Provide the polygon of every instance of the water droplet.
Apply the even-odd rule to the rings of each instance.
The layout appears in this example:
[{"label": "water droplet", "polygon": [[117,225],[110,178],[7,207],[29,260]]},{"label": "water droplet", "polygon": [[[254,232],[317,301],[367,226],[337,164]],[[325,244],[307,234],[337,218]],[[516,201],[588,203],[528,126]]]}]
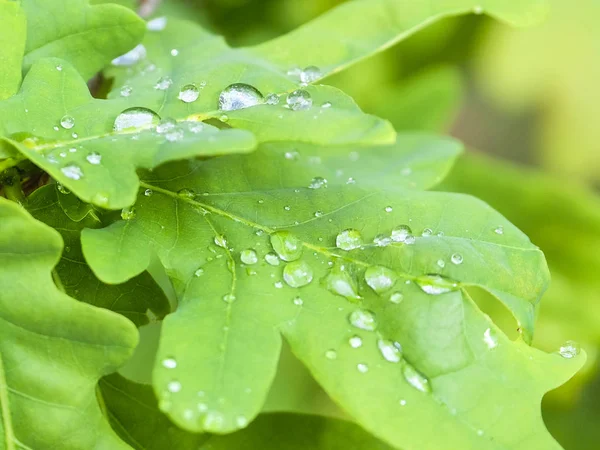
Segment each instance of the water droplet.
[{"label": "water droplet", "polygon": [[242,262],[242,263],[250,265],[255,264],[258,262],[258,257],[256,252],[252,249],[245,249],[247,250],[243,250],[240,254],[240,258]]},{"label": "water droplet", "polygon": [[427,393],[431,392],[431,387],[428,379],[409,364],[405,364],[403,368],[403,373],[404,377],[409,384],[416,389],[422,392]]},{"label": "water droplet", "polygon": [[330,102],[326,102],[321,105],[321,106],[323,109],[327,109],[332,107],[332,103]]},{"label": "water droplet", "polygon": [[394,228],[391,233],[391,239],[395,242],[405,242],[408,237],[412,236],[412,232],[411,228],[407,225],[401,225],[399,226]]},{"label": "water droplet", "polygon": [[233,303],[236,299],[235,295],[231,294],[227,294],[222,297],[222,300],[227,303]]},{"label": "water droplet", "polygon": [[160,117],[153,111],[147,108],[135,107],[124,110],[115,120],[113,127],[114,131],[121,131],[129,129],[133,129],[147,127],[155,125],[160,121]]},{"label": "water droplet", "polygon": [[179,99],[185,103],[191,103],[195,101],[199,98],[200,91],[196,85],[192,84],[189,84],[182,87],[178,95],[178,99]]},{"label": "water droplet", "polygon": [[495,233],[499,235],[503,235],[504,233],[504,228],[502,226],[498,226],[494,231]]},{"label": "water droplet", "polygon": [[270,238],[271,245],[276,253],[278,254],[279,258],[285,261],[295,261],[301,257],[303,250],[302,242],[293,234],[287,231],[279,231],[272,234]]},{"label": "water droplet", "polygon": [[433,231],[429,228],[425,228],[422,233],[422,236],[425,237],[430,237],[433,233]]},{"label": "water droplet", "polygon": [[68,178],[73,180],[77,180],[81,179],[84,175],[82,169],[78,166],[73,164],[69,164],[61,169],[61,172]]},{"label": "water droplet", "polygon": [[246,427],[248,423],[248,419],[245,416],[241,415],[239,416],[237,416],[235,420],[237,427],[242,428]]},{"label": "water droplet", "polygon": [[177,393],[181,391],[182,387],[181,383],[178,381],[172,380],[174,381],[170,381],[167,386],[168,391],[172,393]]},{"label": "water droplet", "polygon": [[300,78],[301,82],[306,83],[311,83],[321,78],[322,74],[319,68],[315,66],[309,66],[300,72]]},{"label": "water droplet", "polygon": [[363,240],[361,235],[359,231],[354,229],[346,229],[338,234],[336,238],[336,245],[339,249],[343,250],[348,251],[359,248],[363,245]]},{"label": "water droplet", "polygon": [[451,262],[456,265],[459,265],[463,263],[463,256],[460,254],[456,253],[451,256]]},{"label": "water droplet", "polygon": [[477,434],[478,436],[482,436],[484,435],[484,431],[480,429],[478,431],[477,429]]},{"label": "water droplet", "polygon": [[277,266],[280,264],[280,260],[278,256],[274,253],[267,253],[264,258],[267,263],[272,266]]},{"label": "water droplet", "polygon": [[177,367],[177,363],[175,359],[173,358],[167,358],[162,361],[163,368],[164,367],[168,369],[173,369]]},{"label": "water droplet", "polygon": [[289,160],[297,160],[299,156],[299,152],[295,151],[289,151],[284,154],[285,158]]},{"label": "water droplet", "polygon": [[331,350],[327,350],[325,353],[326,358],[330,360],[335,360],[337,357],[337,353],[335,350],[329,349]]},{"label": "water droplet", "polygon": [[356,300],[362,298],[358,295],[357,286],[357,282],[354,276],[349,271],[345,265],[341,264],[333,266],[324,281],[327,289],[334,294],[344,297],[351,300]]},{"label": "water droplet", "polygon": [[564,343],[559,350],[559,355],[566,359],[571,359],[579,355],[581,349],[579,344],[574,341],[570,340]]},{"label": "water droplet", "polygon": [[65,129],[70,129],[74,127],[75,123],[75,121],[73,117],[68,115],[66,115],[62,117],[60,121],[60,125]]},{"label": "water droplet", "polygon": [[308,188],[313,189],[318,189],[323,187],[327,187],[327,180],[322,177],[314,177],[311,181],[308,187]]},{"label": "water droplet", "polygon": [[386,361],[393,363],[396,363],[400,362],[402,356],[401,349],[400,345],[395,345],[392,341],[379,339],[377,342],[377,345],[380,352]]},{"label": "water droplet", "polygon": [[132,87],[128,85],[125,85],[121,87],[120,92],[120,96],[124,97],[128,97],[132,94],[133,90],[133,88]]},{"label": "water droplet", "polygon": [[306,110],[312,107],[312,98],[309,92],[305,90],[299,89],[288,94],[286,101],[290,108],[295,111]]},{"label": "water droplet", "polygon": [[381,247],[385,247],[391,244],[393,240],[389,237],[383,234],[378,234],[373,240],[373,242],[376,246]]},{"label": "water droplet", "polygon": [[437,261],[437,263],[438,267],[443,268],[445,267],[445,262],[441,259]]},{"label": "water droplet", "polygon": [[307,262],[301,260],[288,263],[283,270],[283,274],[284,280],[290,287],[297,288],[304,286],[308,284],[312,281],[313,277],[313,270]]},{"label": "water droplet", "polygon": [[399,403],[401,406],[405,406],[407,404],[406,400],[402,399],[399,402]]},{"label": "water droplet", "polygon": [[86,159],[90,164],[97,165],[101,163],[102,156],[98,153],[96,152],[92,152],[86,156]]},{"label": "water droplet", "polygon": [[377,293],[380,294],[388,290],[393,287],[397,280],[397,276],[394,271],[382,266],[370,266],[365,272],[365,280],[370,287]]},{"label": "water droplet", "polygon": [[167,18],[163,16],[164,17],[159,17],[151,20],[147,22],[147,30],[155,32],[164,30],[167,24]]},{"label": "water droplet", "polygon": [[178,56],[179,52],[179,50],[177,49],[171,49],[170,54],[173,56]]},{"label": "water droplet", "polygon": [[349,339],[349,343],[352,348],[358,348],[362,346],[363,342],[361,337],[359,336],[353,336]]},{"label": "water droplet", "polygon": [[324,212],[320,210],[316,211],[315,210],[314,216],[318,218],[323,216],[324,214]]},{"label": "water droplet", "polygon": [[166,90],[172,86],[173,82],[173,80],[168,76],[164,76],[160,78],[159,78],[155,85],[154,84],[154,89],[163,91]]},{"label": "water droplet", "polygon": [[276,94],[270,94],[266,96],[265,103],[269,105],[275,105],[279,104],[280,100],[279,96]]},{"label": "water droplet", "polygon": [[124,220],[130,220],[134,219],[136,215],[135,208],[133,207],[127,207],[122,209],[121,214],[121,218]]},{"label": "water droplet", "polygon": [[299,306],[303,305],[303,301],[302,298],[298,297],[295,297],[293,300],[293,304],[297,306]]},{"label": "water droplet", "polygon": [[473,8],[474,15],[475,14],[479,15],[483,13],[484,10],[482,6],[478,5]]},{"label": "water droplet", "polygon": [[358,363],[360,364],[357,364],[357,369],[360,373],[364,373],[368,372],[369,368],[367,364],[362,363]]},{"label": "water droplet", "polygon": [[204,270],[203,268],[199,268],[194,272],[194,276],[197,277],[199,277],[203,275],[204,274]]},{"label": "water droplet", "polygon": [[375,331],[377,327],[377,321],[374,313],[371,311],[363,309],[357,309],[352,312],[349,316],[349,321],[351,325],[357,328],[369,331]]},{"label": "water droplet", "polygon": [[283,283],[281,281],[278,281],[274,283],[274,287],[278,289],[284,288],[282,287],[284,286]]},{"label": "water droplet", "polygon": [[233,111],[255,106],[263,103],[263,94],[251,85],[240,83],[236,83],[229,86],[222,91],[219,97],[218,105],[220,110],[225,111]]},{"label": "water droplet", "polygon": [[177,126],[178,127],[176,127],[165,134],[165,139],[170,142],[177,142],[182,140],[185,136],[183,129]]},{"label": "water droplet", "polygon": [[69,149],[69,152],[72,153],[76,153],[77,151],[78,150],[74,147],[73,147]]},{"label": "water droplet", "polygon": [[498,341],[497,337],[491,328],[487,328],[484,333],[483,340],[489,349],[492,349],[498,346]]},{"label": "water droplet", "polygon": [[56,70],[58,71],[62,71],[63,69],[62,64],[61,66],[60,64],[56,66]]},{"label": "water droplet", "polygon": [[193,199],[197,196],[194,190],[187,188],[183,188],[177,191],[177,195],[182,198]]},{"label": "water droplet", "polygon": [[151,189],[147,189],[144,191],[144,195],[147,197],[149,197],[153,195],[153,191]]},{"label": "water droplet", "polygon": [[402,301],[404,297],[402,293],[400,292],[394,292],[390,297],[389,299],[391,303],[398,304],[400,304]]},{"label": "water droplet", "polygon": [[450,292],[457,289],[457,283],[438,275],[426,275],[428,276],[421,277],[415,280],[418,286],[426,293],[432,295],[438,295]]},{"label": "water droplet", "polygon": [[386,206],[385,208],[385,212],[390,213],[394,210],[393,209],[391,206]]},{"label": "water droplet", "polygon": [[129,66],[133,65],[142,60],[146,57],[147,52],[145,47],[141,44],[140,44],[134,48],[130,51],[112,60],[112,64],[116,66]]},{"label": "water droplet", "polygon": [[227,248],[227,240],[225,236],[221,234],[220,235],[216,235],[214,238],[214,243],[218,246],[222,248]]},{"label": "water droplet", "polygon": [[59,192],[63,194],[70,194],[70,190],[69,190],[61,184],[60,183],[56,183],[58,184],[56,185]]},{"label": "water droplet", "polygon": [[197,134],[203,131],[204,129],[204,124],[200,122],[188,122],[188,130],[193,133],[196,134]]}]

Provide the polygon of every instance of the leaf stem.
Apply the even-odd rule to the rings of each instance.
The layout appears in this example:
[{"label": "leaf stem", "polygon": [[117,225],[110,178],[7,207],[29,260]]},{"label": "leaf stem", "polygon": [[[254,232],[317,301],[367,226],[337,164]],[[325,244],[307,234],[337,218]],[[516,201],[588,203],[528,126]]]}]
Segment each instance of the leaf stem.
[{"label": "leaf stem", "polygon": [[6,450],[15,450],[14,442],[15,438],[14,432],[12,426],[11,417],[9,408],[8,387],[5,376],[4,368],[1,353],[0,355],[0,414],[1,412],[5,436]]},{"label": "leaf stem", "polygon": [[4,195],[10,200],[22,205],[26,202],[26,198],[23,191],[21,184],[21,177],[19,172],[14,166],[4,172],[0,178],[0,183],[3,187]]}]

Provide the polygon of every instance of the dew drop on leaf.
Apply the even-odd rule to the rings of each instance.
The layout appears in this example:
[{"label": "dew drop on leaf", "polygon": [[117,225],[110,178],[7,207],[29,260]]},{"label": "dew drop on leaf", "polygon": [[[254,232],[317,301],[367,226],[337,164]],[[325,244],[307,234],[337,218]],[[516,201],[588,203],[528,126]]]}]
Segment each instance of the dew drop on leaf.
[{"label": "dew drop on leaf", "polygon": [[348,251],[359,248],[363,245],[363,239],[359,231],[354,229],[346,229],[338,234],[336,237],[336,247],[342,250]]},{"label": "dew drop on leaf", "polygon": [[412,235],[412,231],[410,227],[407,225],[401,225],[394,228],[391,233],[391,239],[395,242],[405,242],[407,238],[408,237]]},{"label": "dew drop on leaf", "polygon": [[233,303],[236,299],[235,295],[231,294],[227,294],[222,297],[222,300],[227,303]]},{"label": "dew drop on leaf", "polygon": [[420,287],[422,291],[428,294],[433,295],[438,295],[450,292],[456,290],[458,286],[456,282],[455,282],[439,275],[428,275],[419,278],[415,280],[416,284]]},{"label": "dew drop on leaf", "polygon": [[370,287],[377,293],[380,294],[388,290],[393,287],[397,280],[397,276],[395,272],[386,267],[380,266],[370,266],[365,272],[365,280]]},{"label": "dew drop on leaf", "polygon": [[497,226],[499,227],[495,228],[494,232],[499,235],[503,235],[504,231],[503,227],[501,226]]},{"label": "dew drop on leaf", "polygon": [[178,95],[178,99],[186,103],[191,103],[195,101],[199,98],[200,92],[197,86],[193,84],[189,84],[182,87]]},{"label": "dew drop on leaf", "polygon": [[323,109],[327,109],[332,107],[332,103],[330,102],[326,102],[321,105],[321,106]]},{"label": "dew drop on leaf", "polygon": [[337,357],[337,352],[334,350],[330,349],[325,352],[325,357],[330,360],[335,360]]},{"label": "dew drop on leaf", "polygon": [[250,265],[256,264],[258,261],[258,257],[256,252],[252,249],[246,249],[240,252],[240,258],[242,262],[242,263]]},{"label": "dew drop on leaf", "polygon": [[78,166],[74,164],[70,164],[60,169],[62,170],[60,171],[68,178],[73,180],[77,180],[81,179],[84,175],[82,169]]},{"label": "dew drop on leaf", "polygon": [[491,328],[487,328],[484,333],[483,338],[484,343],[486,344],[489,349],[492,349],[498,346],[498,339],[495,333]]},{"label": "dew drop on leaf", "polygon": [[165,118],[161,120],[160,121],[156,127],[156,132],[160,134],[164,134],[169,132],[173,130],[177,127],[177,123],[174,119],[170,118]]},{"label": "dew drop on leaf", "polygon": [[227,248],[227,240],[225,236],[221,234],[220,235],[216,235],[214,238],[214,243],[218,246],[222,248]]},{"label": "dew drop on leaf", "polygon": [[182,198],[193,199],[196,197],[196,194],[194,190],[187,188],[183,188],[179,190],[178,189],[177,195]]},{"label": "dew drop on leaf", "polygon": [[368,372],[369,368],[367,364],[363,363],[359,363],[358,365],[357,363],[357,369],[360,373],[364,373]]},{"label": "dew drop on leaf", "polygon": [[371,311],[363,309],[357,309],[352,312],[349,316],[349,321],[351,325],[359,329],[370,331],[375,331],[377,328],[377,321],[374,313]]},{"label": "dew drop on leaf", "polygon": [[300,79],[302,83],[311,83],[319,79],[322,75],[321,71],[318,67],[314,66],[309,66],[300,72]]},{"label": "dew drop on leaf", "polygon": [[378,349],[386,361],[393,363],[397,363],[400,362],[402,355],[401,350],[401,346],[398,344],[388,340],[379,339],[377,342]]},{"label": "dew drop on leaf", "polygon": [[400,292],[395,292],[391,294],[389,299],[391,303],[398,304],[400,304],[402,301],[404,297],[402,293]]},{"label": "dew drop on leaf", "polygon": [[70,194],[70,190],[69,190],[61,184],[59,183],[57,183],[57,188],[60,193],[65,194]]},{"label": "dew drop on leaf", "polygon": [[179,54],[179,50],[177,49],[171,49],[170,54],[173,56],[178,56]]},{"label": "dew drop on leaf", "polygon": [[293,304],[297,306],[302,306],[303,304],[303,299],[297,296],[293,300]]},{"label": "dew drop on leaf", "polygon": [[308,188],[313,189],[319,189],[323,187],[327,187],[327,183],[328,183],[326,179],[322,177],[314,177],[311,181],[308,187]]},{"label": "dew drop on leaf", "polygon": [[285,267],[283,271],[283,276],[284,280],[290,287],[297,288],[307,285],[312,281],[313,277],[313,270],[307,262],[299,260],[288,263]]},{"label": "dew drop on leaf", "polygon": [[577,356],[580,352],[580,346],[576,341],[569,340],[562,345],[559,349],[559,355],[566,359],[571,359]]},{"label": "dew drop on leaf", "polygon": [[422,236],[424,237],[428,237],[432,236],[433,232],[430,228],[425,228],[422,232]]},{"label": "dew drop on leaf", "polygon": [[170,381],[167,386],[167,390],[172,393],[177,393],[181,391],[182,387],[181,383],[179,381],[173,380],[174,381]]},{"label": "dew drop on leaf", "polygon": [[445,267],[445,262],[441,259],[437,261],[437,263],[438,267],[443,268]]},{"label": "dew drop on leaf", "polygon": [[160,118],[154,111],[149,109],[140,107],[134,107],[125,110],[120,114],[119,114],[115,120],[113,128],[117,132],[130,129],[134,129],[148,127],[159,124]]},{"label": "dew drop on leaf", "polygon": [[132,93],[133,92],[133,88],[132,87],[128,85],[125,85],[121,87],[120,92],[120,96],[123,97],[129,97]]},{"label": "dew drop on leaf", "polygon": [[362,298],[358,295],[357,282],[355,278],[348,270],[346,266],[342,264],[339,264],[332,267],[329,273],[324,280],[325,286],[329,291],[336,295],[339,295],[351,300],[356,300]]},{"label": "dew drop on leaf", "polygon": [[266,104],[271,105],[275,105],[279,104],[280,100],[279,96],[276,94],[268,94],[266,97],[265,102]]},{"label": "dew drop on leaf", "polygon": [[386,206],[385,208],[385,212],[390,213],[394,210],[393,209],[391,206]]},{"label": "dew drop on leaf", "polygon": [[463,256],[457,253],[456,253],[451,256],[451,262],[456,265],[459,265],[463,263]]},{"label": "dew drop on leaf", "polygon": [[134,219],[136,215],[135,208],[131,207],[127,207],[122,209],[121,214],[121,218],[124,220],[130,220]]},{"label": "dew drop on leaf", "polygon": [[263,103],[263,97],[262,93],[252,86],[244,83],[235,83],[225,88],[220,95],[218,105],[220,110],[225,111],[233,111],[255,106]]},{"label": "dew drop on leaf", "polygon": [[163,91],[166,90],[172,86],[173,82],[173,80],[168,76],[164,76],[160,78],[159,78],[154,86],[154,89]]},{"label": "dew drop on leaf", "polygon": [[93,165],[97,165],[101,163],[102,156],[97,152],[92,152],[86,156],[86,160],[91,164]]},{"label": "dew drop on leaf", "polygon": [[302,89],[298,89],[288,94],[286,101],[290,108],[295,111],[306,110],[312,107],[313,102],[310,93]]},{"label": "dew drop on leaf", "polygon": [[392,244],[392,238],[383,234],[378,234],[373,240],[373,242],[376,246],[381,247],[385,247],[391,244]]},{"label": "dew drop on leaf", "polygon": [[409,364],[405,364],[403,368],[403,373],[404,377],[409,384],[414,388],[422,392],[427,393],[431,393],[431,387],[428,379],[413,367]]},{"label": "dew drop on leaf", "polygon": [[177,367],[177,363],[175,359],[173,358],[167,358],[162,361],[163,368],[164,367],[168,369],[173,369]]},{"label": "dew drop on leaf", "polygon": [[130,51],[112,60],[112,64],[116,66],[130,66],[135,64],[142,60],[146,57],[147,53],[146,49],[141,43],[134,48]]},{"label": "dew drop on leaf", "polygon": [[72,116],[68,115],[66,115],[62,117],[60,121],[60,125],[65,129],[69,129],[73,128],[75,124],[75,120]]},{"label": "dew drop on leaf", "polygon": [[362,338],[359,336],[352,336],[349,340],[349,345],[353,348],[358,348],[362,346],[363,344]]},{"label": "dew drop on leaf", "polygon": [[278,256],[274,253],[267,253],[264,258],[267,263],[272,266],[279,266],[280,262],[280,260]]},{"label": "dew drop on leaf", "polygon": [[204,130],[204,126],[203,123],[199,122],[188,122],[188,130],[193,133],[196,134],[197,134],[203,131]]},{"label": "dew drop on leaf", "polygon": [[147,197],[149,197],[153,195],[153,191],[151,189],[147,189],[144,191],[144,195]]},{"label": "dew drop on leaf", "polygon": [[301,257],[303,250],[302,242],[293,234],[287,231],[279,231],[271,234],[270,240],[272,247],[279,257],[281,259],[285,261],[295,261]]},{"label": "dew drop on leaf", "polygon": [[194,272],[194,276],[196,277],[200,277],[204,274],[204,270],[203,268],[199,268]]}]

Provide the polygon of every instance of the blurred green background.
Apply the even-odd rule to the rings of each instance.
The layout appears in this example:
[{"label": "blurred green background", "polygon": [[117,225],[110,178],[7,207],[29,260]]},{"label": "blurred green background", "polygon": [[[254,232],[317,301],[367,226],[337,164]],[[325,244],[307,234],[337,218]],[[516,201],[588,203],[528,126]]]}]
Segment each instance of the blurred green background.
[{"label": "blurred green background", "polygon": [[[366,60],[343,73],[325,80],[352,95],[364,110],[388,119],[400,130],[423,130],[450,134],[462,140],[469,149],[450,176],[438,189],[472,194],[488,202],[529,235],[532,241],[544,250],[554,279],[542,302],[534,344],[545,351],[556,351],[565,340],[577,340],[589,355],[584,370],[563,387],[545,396],[542,413],[551,432],[567,450],[600,449],[600,380],[597,357],[600,346],[600,203],[597,190],[600,185],[600,126],[594,124],[600,113],[600,0],[549,0],[553,9],[545,24],[532,29],[513,29],[480,15],[443,20],[384,52]],[[151,16],[170,15],[195,21],[225,37],[232,46],[250,45],[284,34],[342,2],[336,0],[162,0]],[[286,349],[280,364],[280,372],[264,410],[318,411],[330,415],[342,415]],[[157,329],[143,329],[147,344],[124,372],[143,382],[147,376]],[[496,320],[508,334],[516,336],[516,323],[500,304],[482,293],[474,293],[482,308]]]}]

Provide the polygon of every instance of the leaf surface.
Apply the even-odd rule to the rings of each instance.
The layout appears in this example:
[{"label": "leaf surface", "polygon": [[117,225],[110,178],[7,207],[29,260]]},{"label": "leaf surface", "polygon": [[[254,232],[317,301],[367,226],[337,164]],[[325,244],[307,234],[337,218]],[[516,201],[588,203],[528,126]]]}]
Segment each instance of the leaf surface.
[{"label": "leaf surface", "polygon": [[100,377],[113,372],[127,360],[137,342],[136,329],[130,322],[117,314],[78,302],[58,290],[51,277],[51,270],[58,261],[62,246],[62,240],[57,232],[36,221],[16,204],[0,198],[0,287],[0,322],[0,405],[3,426],[0,441],[5,449],[27,448],[96,449],[128,449],[114,433],[105,419],[96,400],[96,386]]},{"label": "leaf surface", "polygon": [[[489,207],[473,198],[451,194],[420,192],[382,183],[378,188],[334,182],[314,190],[296,182],[286,159],[279,157],[279,180],[262,182],[263,161],[258,154],[247,156],[246,164],[236,164],[236,177],[223,177],[225,167],[232,167],[227,157],[191,165],[172,164],[144,176],[142,186],[154,193],[139,197],[134,218],[100,230],[83,231],[84,254],[99,278],[112,281],[125,280],[146,268],[150,251],[156,252],[170,276],[178,295],[179,309],[165,319],[153,379],[161,407],[177,425],[190,431],[231,432],[258,414],[275,372],[282,334],[289,340],[293,352],[304,362],[331,397],[373,434],[400,448],[437,448],[451,443],[456,448],[515,448],[525,440],[533,448],[558,448],[541,421],[539,405],[543,393],[563,382],[582,364],[582,357],[570,361],[536,351],[521,342],[511,343],[475,306],[462,288],[477,285],[493,293],[509,307],[521,323],[526,338],[531,333],[535,307],[549,279],[542,254],[522,233]],[[363,247],[348,251],[337,248],[339,233],[354,228],[363,238]],[[377,246],[399,225],[410,225],[415,242],[402,242],[396,228],[396,241]],[[507,399],[525,413],[517,418],[506,411],[488,412],[497,401]],[[432,421],[443,425],[444,433],[427,432]],[[405,359],[400,358],[392,342],[401,343]],[[357,336],[362,344],[354,349],[349,341]],[[506,367],[521,367],[520,371],[507,371]]]},{"label": "leaf surface", "polygon": [[0,30],[0,48],[2,48],[2,54],[0,54],[0,100],[7,98],[16,93],[21,82],[21,67],[25,49],[26,35],[26,23],[25,16],[18,2],[2,0],[0,3],[0,19],[2,26]]}]

